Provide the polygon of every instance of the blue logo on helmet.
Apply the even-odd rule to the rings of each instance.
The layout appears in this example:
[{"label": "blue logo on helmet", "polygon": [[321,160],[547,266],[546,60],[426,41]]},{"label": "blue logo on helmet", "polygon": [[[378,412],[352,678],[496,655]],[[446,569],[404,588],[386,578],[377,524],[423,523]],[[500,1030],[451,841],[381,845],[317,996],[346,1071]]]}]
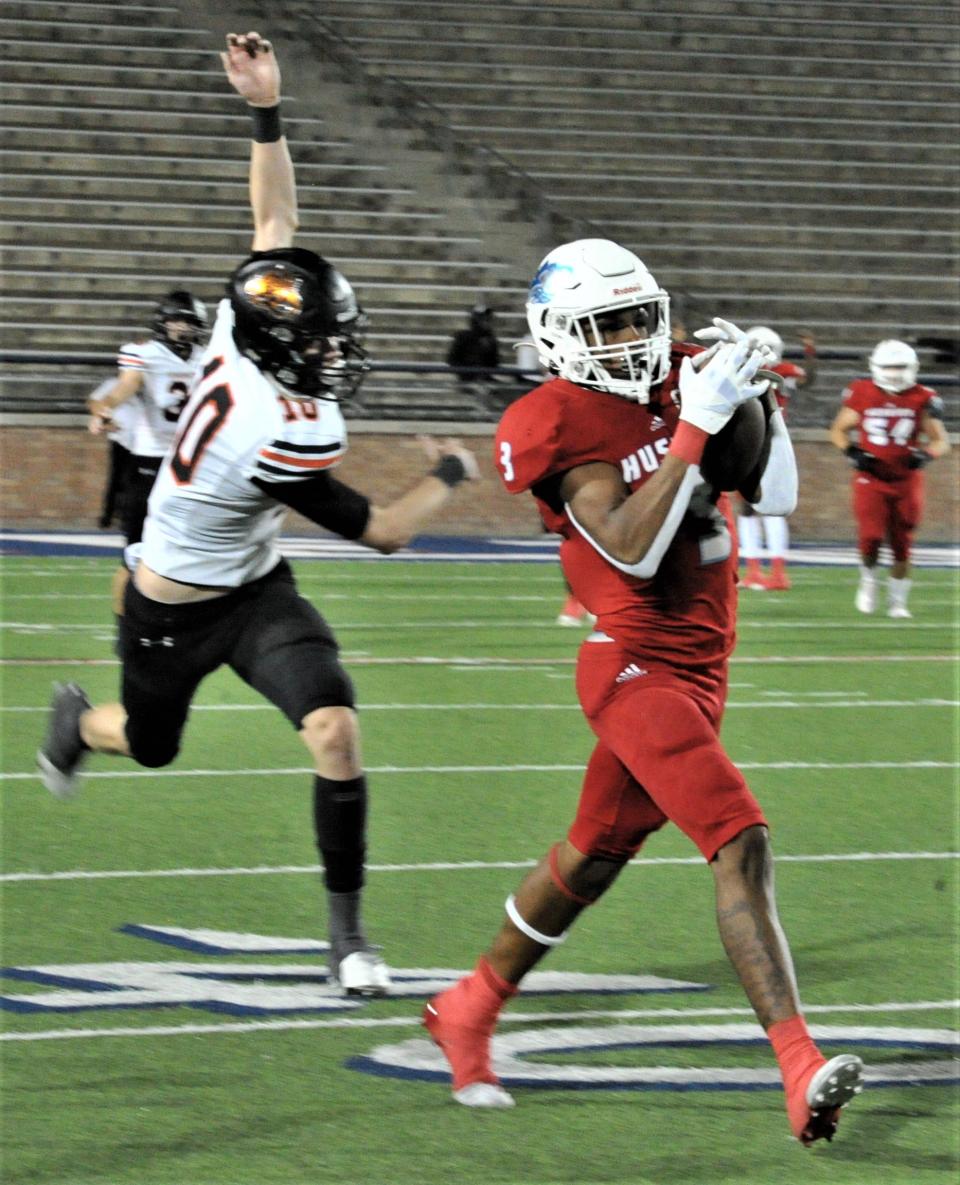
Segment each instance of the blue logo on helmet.
[{"label": "blue logo on helmet", "polygon": [[556,295],[561,281],[567,273],[572,279],[574,272],[573,266],[552,262],[545,262],[540,268],[532,281],[529,292],[529,302],[545,304],[550,302]]}]

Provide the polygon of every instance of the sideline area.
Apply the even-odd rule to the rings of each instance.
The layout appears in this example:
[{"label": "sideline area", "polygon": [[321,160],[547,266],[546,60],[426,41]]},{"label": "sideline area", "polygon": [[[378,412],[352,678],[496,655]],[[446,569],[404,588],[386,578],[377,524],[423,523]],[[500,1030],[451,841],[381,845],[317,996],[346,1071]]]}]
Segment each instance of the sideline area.
[{"label": "sideline area", "polygon": [[[559,537],[473,537],[421,535],[409,546],[387,557],[360,545],[332,536],[289,535],[281,538],[280,545],[284,555],[293,559],[362,559],[381,563],[399,560],[452,561],[488,561],[555,562],[559,547]],[[99,531],[0,530],[0,556],[108,557],[116,555],[122,547],[122,538],[117,532]],[[788,554],[790,564],[852,567],[858,563],[855,549],[849,544],[793,544]],[[915,548],[912,558],[915,567],[960,568],[960,546],[928,545]]]}]

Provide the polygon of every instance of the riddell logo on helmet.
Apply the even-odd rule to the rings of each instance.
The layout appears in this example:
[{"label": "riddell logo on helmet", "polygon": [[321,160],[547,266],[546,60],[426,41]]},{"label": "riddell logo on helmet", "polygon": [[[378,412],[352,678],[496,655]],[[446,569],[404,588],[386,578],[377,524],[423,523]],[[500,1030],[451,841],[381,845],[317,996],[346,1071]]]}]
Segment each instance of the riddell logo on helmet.
[{"label": "riddell logo on helmet", "polygon": [[617,296],[626,295],[642,291],[644,287],[641,285],[635,285],[625,288],[613,289],[613,295]]}]

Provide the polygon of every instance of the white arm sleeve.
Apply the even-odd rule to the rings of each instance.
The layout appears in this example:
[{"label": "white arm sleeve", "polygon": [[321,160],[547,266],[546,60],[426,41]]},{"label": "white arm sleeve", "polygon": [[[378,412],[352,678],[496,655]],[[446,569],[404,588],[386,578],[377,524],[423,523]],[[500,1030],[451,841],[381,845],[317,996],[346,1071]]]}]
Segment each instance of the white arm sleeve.
[{"label": "white arm sleeve", "polygon": [[795,455],[782,413],[778,410],[770,417],[771,444],[768,460],[760,481],[760,499],[752,504],[759,513],[768,515],[785,516],[793,512],[797,504],[798,488],[798,474]]},{"label": "white arm sleeve", "polygon": [[673,539],[690,502],[693,490],[704,481],[697,466],[689,466],[662,525],[643,558],[635,564],[630,565],[616,559],[607,553],[577,520],[569,504],[565,504],[566,513],[577,530],[606,561],[619,570],[642,579],[649,579],[654,576],[665,553]]}]

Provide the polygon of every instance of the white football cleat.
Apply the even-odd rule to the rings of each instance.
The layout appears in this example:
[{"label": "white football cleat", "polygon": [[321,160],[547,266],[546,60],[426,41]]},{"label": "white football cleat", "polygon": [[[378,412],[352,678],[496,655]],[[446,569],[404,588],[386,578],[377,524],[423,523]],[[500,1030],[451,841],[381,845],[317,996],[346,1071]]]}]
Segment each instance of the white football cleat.
[{"label": "white football cleat", "polygon": [[892,618],[908,619],[912,618],[912,614],[905,605],[891,605],[888,610],[888,616]]},{"label": "white football cleat", "polygon": [[452,1093],[455,1101],[467,1107],[484,1108],[507,1108],[515,1106],[515,1101],[510,1094],[499,1085],[486,1082],[474,1082]]},{"label": "white football cleat", "polygon": [[813,1075],[806,1089],[806,1102],[814,1110],[844,1106],[863,1090],[862,1078],[864,1069],[862,1060],[857,1055],[839,1055],[828,1061]]},{"label": "white football cleat", "polygon": [[385,963],[372,949],[361,949],[348,954],[341,960],[332,976],[339,984],[344,994],[349,996],[384,997],[389,993],[391,982],[388,969]]},{"label": "white football cleat", "polygon": [[856,609],[860,612],[866,614],[870,614],[874,612],[876,599],[876,587],[875,582],[867,583],[861,582],[857,590],[855,601]]}]

